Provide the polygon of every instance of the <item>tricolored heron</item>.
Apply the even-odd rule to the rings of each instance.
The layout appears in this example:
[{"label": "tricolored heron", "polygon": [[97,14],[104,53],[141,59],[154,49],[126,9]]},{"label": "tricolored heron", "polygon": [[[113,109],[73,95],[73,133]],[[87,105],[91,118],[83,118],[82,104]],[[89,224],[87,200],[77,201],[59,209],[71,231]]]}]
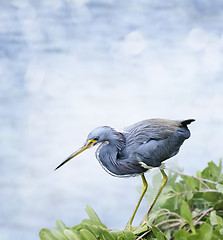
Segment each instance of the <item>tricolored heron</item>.
[{"label": "tricolored heron", "polygon": [[103,126],[95,128],[88,136],[85,145],[71,155],[55,169],[55,170],[85,150],[95,145],[100,144],[96,152],[96,157],[104,169],[110,174],[117,177],[126,177],[138,175],[141,175],[143,186],[142,193],[134,211],[126,227],[127,229],[131,229],[132,222],[140,204],[146,192],[148,185],[144,175],[145,172],[154,167],[159,167],[162,175],[163,176],[160,188],[152,204],[146,216],[147,219],[164,186],[166,185],[168,178],[164,171],[164,168],[162,162],[172,157],[178,153],[180,147],[186,139],[190,137],[190,132],[187,125],[196,120],[190,119],[182,121],[177,121],[162,119],[149,119],[138,122],[124,129],[124,131],[118,131],[108,126]]}]

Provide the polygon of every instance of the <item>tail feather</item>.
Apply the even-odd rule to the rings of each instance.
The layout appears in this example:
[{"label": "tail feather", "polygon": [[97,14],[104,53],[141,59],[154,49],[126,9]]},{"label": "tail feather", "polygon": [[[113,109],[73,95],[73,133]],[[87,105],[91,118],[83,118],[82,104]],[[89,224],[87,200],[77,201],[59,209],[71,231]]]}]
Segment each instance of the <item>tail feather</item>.
[{"label": "tail feather", "polygon": [[196,119],[187,119],[189,120],[184,120],[180,122],[182,125],[186,127],[186,126],[192,122],[196,121],[194,120]]}]

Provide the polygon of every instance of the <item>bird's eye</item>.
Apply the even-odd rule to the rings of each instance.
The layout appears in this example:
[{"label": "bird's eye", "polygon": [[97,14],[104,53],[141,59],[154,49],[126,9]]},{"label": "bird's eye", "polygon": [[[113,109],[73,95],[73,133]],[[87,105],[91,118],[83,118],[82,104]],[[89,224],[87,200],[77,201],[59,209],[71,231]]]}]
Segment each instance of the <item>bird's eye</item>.
[{"label": "bird's eye", "polygon": [[92,139],[95,141],[96,141],[99,139],[97,138]]}]

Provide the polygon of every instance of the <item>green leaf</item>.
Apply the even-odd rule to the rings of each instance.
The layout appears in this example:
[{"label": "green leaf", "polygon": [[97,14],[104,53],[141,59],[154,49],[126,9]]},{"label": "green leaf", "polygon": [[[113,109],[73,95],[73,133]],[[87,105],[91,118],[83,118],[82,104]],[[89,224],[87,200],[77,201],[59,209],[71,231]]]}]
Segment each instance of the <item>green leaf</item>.
[{"label": "green leaf", "polygon": [[80,240],[80,238],[77,233],[76,233],[73,231],[69,229],[65,229],[64,231],[64,235],[70,240]]},{"label": "green leaf", "polygon": [[219,193],[217,192],[204,192],[202,195],[204,199],[210,202],[215,203],[218,201],[219,197]]},{"label": "green leaf", "polygon": [[81,229],[80,232],[81,240],[97,240],[97,239],[92,233],[85,229]]},{"label": "green leaf", "polygon": [[132,233],[132,232],[125,230],[120,230],[122,231],[111,232],[112,236],[116,239],[119,237],[123,237],[123,236],[127,237],[128,240],[135,240],[136,238],[135,239],[135,234]]},{"label": "green leaf", "polygon": [[182,229],[180,230],[179,231],[174,233],[174,239],[177,240],[187,240],[189,235],[191,234],[187,231]]},{"label": "green leaf", "polygon": [[188,236],[187,240],[208,240],[212,239],[212,232],[213,232],[212,228],[209,224],[205,223],[203,223],[200,228],[201,229],[198,229],[196,233],[193,233]]},{"label": "green leaf", "polygon": [[153,225],[152,227],[152,231],[155,236],[157,239],[158,240],[167,240],[166,236],[159,230],[161,229],[159,229]]},{"label": "green leaf", "polygon": [[67,239],[64,235],[64,233],[62,233],[57,229],[56,228],[52,228],[51,231],[51,232],[55,237],[56,239],[63,240],[67,240]]},{"label": "green leaf", "polygon": [[[144,225],[137,228],[133,230],[133,232],[134,234],[139,235],[147,231],[148,231],[148,227],[145,223]],[[117,232],[114,232],[115,235]]]},{"label": "green leaf", "polygon": [[221,217],[217,216],[216,211],[215,210],[211,212],[210,217],[210,221],[212,226],[216,225],[220,224],[218,225],[223,225],[223,219]]},{"label": "green leaf", "polygon": [[193,222],[192,217],[189,206],[188,205],[183,199],[182,201],[181,210],[180,208],[181,215],[189,224],[193,233],[195,233],[196,232],[194,226]]},{"label": "green leaf", "polygon": [[107,227],[99,221],[98,221],[94,219],[84,219],[81,223],[81,224],[85,224],[90,225],[99,226],[106,229]]},{"label": "green leaf", "polygon": [[222,159],[220,159],[219,162],[219,167],[221,173],[222,171]]},{"label": "green leaf", "polygon": [[187,176],[181,175],[181,177],[184,181],[186,185],[186,189],[189,191],[192,191],[190,190],[194,191],[196,190],[197,180],[189,176]]},{"label": "green leaf", "polygon": [[187,200],[188,200],[192,199],[194,195],[192,191],[187,191],[186,196]]},{"label": "green leaf", "polygon": [[222,225],[222,229],[223,227],[223,218],[219,216],[217,216],[217,220],[219,225]]},{"label": "green leaf", "polygon": [[216,212],[217,211],[212,211],[210,214],[210,219],[211,225],[217,225],[218,223]]},{"label": "green leaf", "polygon": [[209,224],[205,223],[203,223],[200,228],[199,231],[200,235],[200,239],[204,239],[207,240],[211,239],[212,235],[212,231],[213,231],[211,226]]},{"label": "green leaf", "polygon": [[107,230],[101,229],[101,232],[105,240],[115,240],[114,236],[109,232]]},{"label": "green leaf", "polygon": [[208,163],[208,167],[210,168],[212,175],[217,176],[218,177],[221,171],[221,169],[212,161]]},{"label": "green leaf", "polygon": [[158,232],[156,238],[157,236],[157,240],[167,240],[167,239],[163,233],[162,232]]},{"label": "green leaf", "polygon": [[216,187],[216,189],[222,193],[223,193],[223,184],[217,184]]},{"label": "green leaf", "polygon": [[101,234],[101,230],[100,226],[97,226],[85,224],[81,224],[82,228],[87,230],[91,232],[96,238],[100,238],[102,233]]},{"label": "green leaf", "polygon": [[93,209],[88,205],[87,205],[85,210],[88,215],[90,218],[91,219],[97,220],[97,221],[101,222],[99,218]]},{"label": "green leaf", "polygon": [[132,232],[125,230],[123,231],[122,231],[125,236],[126,236],[128,240],[135,240],[135,236]]},{"label": "green leaf", "polygon": [[213,229],[212,237],[211,240],[216,240],[223,239],[222,235],[221,235],[220,231],[223,230],[223,226],[217,225],[219,226],[215,226]]},{"label": "green leaf", "polygon": [[196,175],[198,178],[202,178],[202,175],[200,170],[198,170],[196,171]]},{"label": "green leaf", "polygon": [[44,229],[46,228],[42,229],[41,230],[39,234],[41,240],[57,240],[54,236],[49,229]]},{"label": "green leaf", "polygon": [[178,192],[184,192],[185,191],[185,187],[183,183],[182,185],[182,181],[175,183],[174,188],[175,191]]},{"label": "green leaf", "polygon": [[[221,167],[219,164],[219,167],[212,161],[208,163],[208,167],[203,170],[202,173],[202,178],[205,178],[213,181],[217,181],[219,179],[221,171]],[[213,185],[211,184],[207,183],[209,184],[207,185]]]},{"label": "green leaf", "polygon": [[66,228],[67,230],[67,226],[60,220],[56,220],[56,226],[59,231],[63,233]]},{"label": "green leaf", "polygon": [[220,210],[223,210],[223,200],[219,201],[214,205],[214,210],[218,210],[216,211]]},{"label": "green leaf", "polygon": [[201,239],[199,233],[192,233],[194,234],[190,234],[187,239],[188,240],[204,240],[202,239]]},{"label": "green leaf", "polygon": [[179,208],[179,202],[180,196],[178,195],[176,195],[172,197],[167,199],[163,205],[162,206],[162,207],[174,212],[176,211],[177,212]]},{"label": "green leaf", "polygon": [[178,178],[178,174],[169,172],[168,177],[168,183],[166,187],[171,187],[171,189],[174,183],[175,183],[177,178]]}]

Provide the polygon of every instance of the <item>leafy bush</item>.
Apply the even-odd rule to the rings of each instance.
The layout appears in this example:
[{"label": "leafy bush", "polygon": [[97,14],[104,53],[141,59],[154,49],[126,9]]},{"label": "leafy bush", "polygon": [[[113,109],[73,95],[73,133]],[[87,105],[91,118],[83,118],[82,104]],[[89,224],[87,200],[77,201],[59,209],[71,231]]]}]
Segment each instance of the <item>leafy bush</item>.
[{"label": "leafy bush", "polygon": [[159,204],[158,209],[150,214],[148,223],[136,228],[131,232],[126,230],[114,231],[108,229],[100,220],[95,212],[87,205],[86,211],[90,219],[85,219],[78,225],[73,227],[69,227],[59,220],[56,221],[56,228],[48,229],[42,229],[39,234],[41,240],[96,240],[100,239],[105,240],[127,240],[154,239],[163,240],[167,239],[184,240],[212,240],[223,239],[223,183],[222,162],[220,159],[218,167],[214,162],[209,162],[207,167],[202,171],[197,171],[196,177],[187,175],[182,173],[170,173],[168,184],[162,196],[158,200]]}]

